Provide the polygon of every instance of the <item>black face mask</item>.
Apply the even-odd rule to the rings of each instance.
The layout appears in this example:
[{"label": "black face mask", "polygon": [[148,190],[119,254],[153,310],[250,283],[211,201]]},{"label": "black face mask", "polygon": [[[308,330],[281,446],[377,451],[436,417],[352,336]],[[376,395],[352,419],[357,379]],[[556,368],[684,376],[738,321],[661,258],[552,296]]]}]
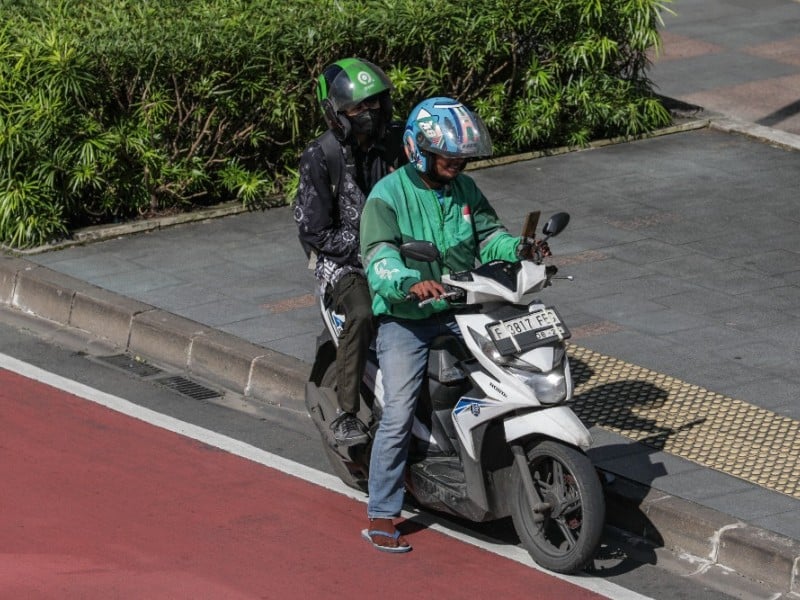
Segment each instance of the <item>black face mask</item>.
[{"label": "black face mask", "polygon": [[355,134],[362,134],[374,138],[378,136],[381,127],[381,113],[380,109],[369,109],[349,118],[352,126],[352,132]]}]

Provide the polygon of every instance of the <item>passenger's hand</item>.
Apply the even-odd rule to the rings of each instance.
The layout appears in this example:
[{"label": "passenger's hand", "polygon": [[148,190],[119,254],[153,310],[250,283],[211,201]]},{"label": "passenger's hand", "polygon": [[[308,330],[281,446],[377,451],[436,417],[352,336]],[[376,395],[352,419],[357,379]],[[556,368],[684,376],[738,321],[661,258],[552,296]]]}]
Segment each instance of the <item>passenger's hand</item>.
[{"label": "passenger's hand", "polygon": [[416,283],[408,290],[420,300],[425,300],[431,298],[437,299],[443,295],[445,291],[441,283],[433,280],[427,280]]}]

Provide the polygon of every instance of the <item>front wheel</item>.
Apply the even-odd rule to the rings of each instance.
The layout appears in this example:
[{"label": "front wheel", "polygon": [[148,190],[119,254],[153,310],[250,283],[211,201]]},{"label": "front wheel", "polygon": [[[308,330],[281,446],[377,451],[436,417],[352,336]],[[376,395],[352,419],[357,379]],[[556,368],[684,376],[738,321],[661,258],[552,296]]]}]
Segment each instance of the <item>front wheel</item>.
[{"label": "front wheel", "polygon": [[528,447],[525,455],[533,486],[534,505],[532,505],[520,467],[514,466],[511,484],[511,510],[513,523],[523,545],[537,564],[547,569],[561,573],[573,573],[582,569],[594,556],[600,541],[605,519],[605,500],[598,475],[587,456],[572,447],[551,441],[545,441]]}]

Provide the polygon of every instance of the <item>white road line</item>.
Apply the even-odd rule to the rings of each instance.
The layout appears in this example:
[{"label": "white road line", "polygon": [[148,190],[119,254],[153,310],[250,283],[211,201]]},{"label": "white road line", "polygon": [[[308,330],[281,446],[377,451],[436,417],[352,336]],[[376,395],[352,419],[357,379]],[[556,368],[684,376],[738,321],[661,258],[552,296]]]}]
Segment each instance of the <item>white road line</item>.
[{"label": "white road line", "polygon": [[[366,504],[364,494],[346,486],[336,477],[260,449],[235,439],[163,414],[52,373],[4,354],[0,353],[0,367],[39,382],[56,388],[152,425],[204,443],[243,458],[277,470]],[[587,575],[570,576],[549,572],[536,565],[525,550],[519,547],[495,542],[488,538],[480,539],[457,525],[422,513],[412,513],[405,511],[402,516],[424,524],[429,528],[450,537],[522,564],[595,593],[617,600],[653,600],[648,597],[605,580]]]}]

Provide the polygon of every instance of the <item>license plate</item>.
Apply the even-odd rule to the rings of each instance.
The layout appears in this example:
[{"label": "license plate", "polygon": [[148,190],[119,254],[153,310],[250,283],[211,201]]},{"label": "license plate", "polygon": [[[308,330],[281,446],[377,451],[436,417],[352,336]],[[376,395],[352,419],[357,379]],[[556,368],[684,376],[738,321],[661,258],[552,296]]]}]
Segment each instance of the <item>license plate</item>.
[{"label": "license plate", "polygon": [[494,322],[487,325],[487,331],[501,354],[505,355],[529,350],[556,340],[569,338],[571,334],[554,308],[549,307],[536,311],[522,314],[512,318]]}]

